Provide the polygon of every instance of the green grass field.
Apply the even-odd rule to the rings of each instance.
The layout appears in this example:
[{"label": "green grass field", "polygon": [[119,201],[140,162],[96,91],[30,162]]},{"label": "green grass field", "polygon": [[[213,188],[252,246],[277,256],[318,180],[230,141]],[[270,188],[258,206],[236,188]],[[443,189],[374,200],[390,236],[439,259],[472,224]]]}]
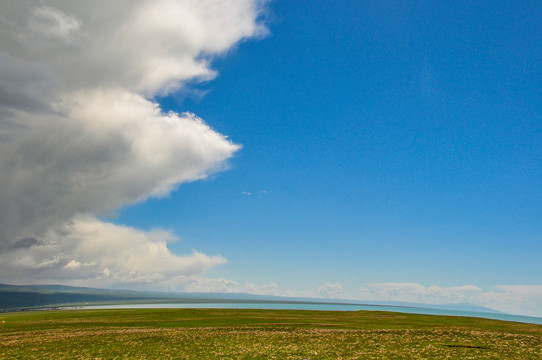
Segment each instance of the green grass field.
[{"label": "green grass field", "polygon": [[364,311],[347,312],[280,310],[194,309],[147,309],[143,310],[103,310],[49,311],[0,314],[0,359],[300,359],[542,359],[542,326],[474,318],[435,316]]}]

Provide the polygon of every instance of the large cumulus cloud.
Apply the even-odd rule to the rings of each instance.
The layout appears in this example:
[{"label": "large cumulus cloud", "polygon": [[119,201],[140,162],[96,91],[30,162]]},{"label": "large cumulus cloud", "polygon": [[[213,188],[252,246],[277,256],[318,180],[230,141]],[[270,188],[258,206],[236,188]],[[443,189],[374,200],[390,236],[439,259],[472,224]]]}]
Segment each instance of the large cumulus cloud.
[{"label": "large cumulus cloud", "polygon": [[213,130],[194,114],[164,113],[152,98],[179,90],[187,80],[208,80],[216,75],[210,66],[213,56],[225,53],[243,39],[261,35],[265,30],[258,21],[261,10],[260,2],[253,0],[213,0],[81,1],[65,0],[35,1],[7,0],[0,3],[0,272],[0,281],[22,282],[68,280],[98,283],[145,282],[183,276],[194,276],[226,261],[221,256],[208,256],[197,252],[184,256],[172,254],[167,246],[171,233],[162,236],[103,222],[98,218],[125,205],[143,201],[149,197],[168,194],[180,183],[197,180],[224,168],[224,164],[240,147]]}]

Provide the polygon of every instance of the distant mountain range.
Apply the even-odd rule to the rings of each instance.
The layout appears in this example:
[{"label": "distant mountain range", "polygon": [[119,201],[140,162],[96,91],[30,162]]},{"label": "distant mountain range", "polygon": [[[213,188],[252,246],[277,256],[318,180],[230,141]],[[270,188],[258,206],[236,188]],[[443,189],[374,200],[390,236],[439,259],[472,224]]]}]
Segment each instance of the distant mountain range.
[{"label": "distant mountain range", "polygon": [[368,305],[417,307],[452,310],[493,313],[498,313],[488,308],[466,304],[448,304],[444,305],[398,302],[389,302],[375,301],[367,302],[342,299],[334,299],[287,297],[238,293],[183,293],[102,289],[82,287],[76,287],[60,285],[14,285],[0,284],[0,311],[13,311],[66,306],[141,303],[222,303],[302,303]]}]

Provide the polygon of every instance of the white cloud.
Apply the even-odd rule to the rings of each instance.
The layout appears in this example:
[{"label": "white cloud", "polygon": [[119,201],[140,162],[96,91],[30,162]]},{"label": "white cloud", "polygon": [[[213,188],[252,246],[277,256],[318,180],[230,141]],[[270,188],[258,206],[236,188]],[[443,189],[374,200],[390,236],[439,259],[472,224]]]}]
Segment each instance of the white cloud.
[{"label": "white cloud", "polygon": [[[401,301],[416,302],[423,298],[421,302],[433,304],[454,303],[459,303],[466,302],[474,295],[479,294],[482,290],[481,288],[471,285],[444,288],[434,285],[427,288],[419,284],[411,283],[380,283],[368,285],[371,290],[370,294],[376,294],[383,299],[390,300],[401,299]],[[368,291],[365,287],[364,291]]]},{"label": "white cloud", "polygon": [[157,240],[156,234],[100,222],[97,218],[111,213],[125,205],[143,201],[149,197],[167,195],[181,183],[198,180],[227,167],[225,163],[240,147],[214,131],[194,114],[163,113],[151,97],[167,94],[180,88],[186,80],[213,78],[216,74],[209,66],[213,56],[223,54],[242,39],[261,35],[266,30],[259,24],[260,2],[255,0],[145,0],[89,1],[55,0],[46,1],[7,0],[0,3],[0,255],[0,281],[66,280],[73,281],[89,279],[97,283],[165,281],[164,279],[199,274],[226,261],[221,256],[209,256],[196,252],[186,256],[173,255],[167,248],[167,241]]},{"label": "white cloud", "polygon": [[[241,39],[265,34],[265,28],[256,20],[262,11],[257,0],[115,0],[95,0],[91,2],[63,0],[50,0],[46,7],[31,1],[7,1],[0,4],[4,20],[0,22],[6,36],[0,37],[0,48],[21,60],[32,61],[38,60],[46,63],[61,80],[65,90],[116,85],[149,96],[168,93],[179,88],[183,81],[196,78],[207,79],[214,77],[215,73],[209,66],[212,56],[226,52]],[[41,45],[48,40],[47,45],[37,46],[33,39],[38,39]]]},{"label": "white cloud", "polygon": [[242,191],[242,194],[248,197],[254,196],[258,198],[260,198],[263,196],[268,194],[268,191],[266,190],[261,190],[256,192]]},{"label": "white cloud", "polygon": [[227,262],[222,256],[208,256],[194,250],[192,254],[181,256],[171,253],[166,244],[176,239],[172,234],[162,231],[146,232],[131,228],[103,222],[91,217],[77,217],[65,225],[51,229],[38,242],[26,247],[20,247],[0,254],[0,271],[3,277],[11,282],[23,282],[36,281],[42,283],[58,281],[68,284],[103,286],[121,283],[159,283],[177,277],[181,274],[185,276],[199,275],[209,269]]},{"label": "white cloud", "polygon": [[81,264],[80,262],[73,260],[72,259],[69,263],[64,266],[65,269],[76,269],[80,268]]},{"label": "white cloud", "polygon": [[195,276],[190,277],[183,277],[175,280],[176,290],[179,290],[193,292],[209,292],[232,293],[243,293],[263,295],[279,295],[279,287],[277,284],[273,283],[261,285],[257,285],[252,283],[241,283],[231,280],[223,278],[207,278]]},{"label": "white cloud", "polygon": [[486,290],[473,285],[468,285],[452,287],[442,287],[435,285],[428,287],[414,283],[378,283],[366,285],[360,288],[362,300],[385,301],[398,301],[431,304],[468,304],[486,307],[507,313],[537,316],[542,316],[542,285],[497,285],[494,290]]},{"label": "white cloud", "polygon": [[488,306],[504,312],[532,315],[542,317],[542,285],[498,285],[496,287],[497,291],[491,291],[479,297]]},{"label": "white cloud", "polygon": [[319,287],[318,287],[317,291],[318,295],[328,298],[336,298],[341,296],[343,291],[343,286],[339,283],[332,283],[326,282],[325,284]]},{"label": "white cloud", "polygon": [[39,6],[32,9],[26,27],[26,32],[22,34],[25,41],[30,41],[29,45],[36,47],[41,47],[46,46],[48,42],[74,43],[78,37],[82,35],[81,30],[82,22],[78,19],[68,15],[56,8],[49,6]]},{"label": "white cloud", "polygon": [[91,214],[104,214],[114,211],[123,205],[143,200],[150,196],[166,195],[179,183],[196,180],[217,169],[221,162],[231,156],[239,147],[213,131],[194,115],[161,114],[157,106],[138,95],[118,90],[77,93],[69,97],[74,107],[67,116],[24,114],[25,120],[32,118],[36,124],[15,142],[1,144],[3,152],[0,161],[2,172],[0,194],[3,204],[11,204],[0,208],[2,226],[0,231],[2,236],[11,238],[35,236],[78,213]]}]

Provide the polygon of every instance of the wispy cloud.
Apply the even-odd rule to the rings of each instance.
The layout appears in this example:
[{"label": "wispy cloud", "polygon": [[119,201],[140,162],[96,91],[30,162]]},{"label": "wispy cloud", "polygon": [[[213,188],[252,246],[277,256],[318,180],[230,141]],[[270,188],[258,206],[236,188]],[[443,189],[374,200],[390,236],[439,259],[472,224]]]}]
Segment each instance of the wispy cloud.
[{"label": "wispy cloud", "polygon": [[337,283],[332,283],[326,282],[325,284],[319,287],[318,287],[317,291],[318,295],[327,298],[335,298],[340,297],[343,293],[343,287],[340,283],[336,282]]},{"label": "wispy cloud", "polygon": [[243,283],[223,278],[209,278],[198,276],[193,276],[191,277],[186,277],[180,278],[175,281],[178,290],[180,284],[180,289],[184,291],[197,292],[210,292],[233,293],[243,293],[263,295],[279,295],[281,292],[280,287],[274,283],[259,285],[247,282]]},{"label": "wispy cloud", "polygon": [[268,194],[268,191],[266,190],[262,190],[255,192],[243,191],[242,194],[249,197],[251,196],[260,197]]},{"label": "wispy cloud", "polygon": [[508,313],[542,316],[542,285],[497,285],[494,290],[486,290],[474,285],[467,285],[452,287],[443,287],[436,285],[427,287],[416,283],[384,283],[369,284],[360,288],[362,300],[415,302],[429,304],[468,304],[482,306]]},{"label": "wispy cloud", "polygon": [[52,1],[46,3],[27,1],[4,1],[0,5],[0,181],[0,281],[91,280],[99,283],[142,282],[198,274],[226,261],[222,257],[205,255],[197,252],[184,256],[172,254],[163,240],[157,240],[153,234],[102,222],[98,218],[124,206],[169,193],[179,184],[200,179],[225,167],[224,162],[240,148],[206,125],[203,120],[192,114],[163,113],[152,97],[178,91],[187,80],[209,80],[217,74],[209,66],[213,56],[224,53],[241,40],[262,34],[265,30],[258,22],[260,1],[241,0],[77,1]]}]

